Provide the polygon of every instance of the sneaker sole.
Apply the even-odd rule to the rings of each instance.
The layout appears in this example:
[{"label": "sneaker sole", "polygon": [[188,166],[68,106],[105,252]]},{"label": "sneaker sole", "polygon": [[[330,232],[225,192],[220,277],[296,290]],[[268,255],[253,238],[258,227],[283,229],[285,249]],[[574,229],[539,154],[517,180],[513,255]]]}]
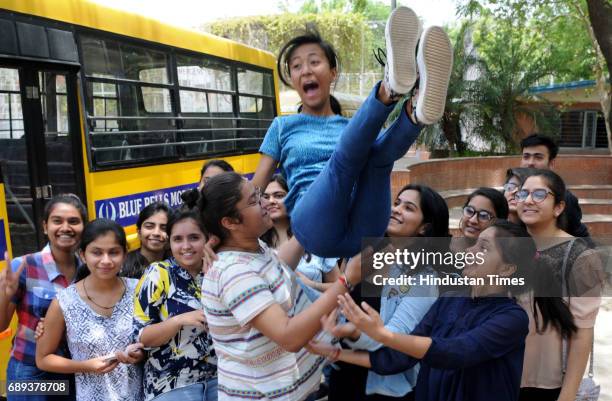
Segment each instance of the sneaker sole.
[{"label": "sneaker sole", "polygon": [[442,116],[444,112],[447,93],[453,62],[453,50],[448,36],[442,28],[435,26],[429,28],[424,32],[419,45],[417,60],[420,77],[419,92],[416,110],[416,116],[418,121],[422,124],[429,125],[438,121]]},{"label": "sneaker sole", "polygon": [[412,88],[416,80],[416,65],[415,52],[421,31],[421,24],[416,14],[412,9],[405,7],[398,7],[391,14],[387,22],[385,32],[387,59],[388,67],[390,71],[389,78],[389,84],[394,91],[400,94],[408,93]]}]

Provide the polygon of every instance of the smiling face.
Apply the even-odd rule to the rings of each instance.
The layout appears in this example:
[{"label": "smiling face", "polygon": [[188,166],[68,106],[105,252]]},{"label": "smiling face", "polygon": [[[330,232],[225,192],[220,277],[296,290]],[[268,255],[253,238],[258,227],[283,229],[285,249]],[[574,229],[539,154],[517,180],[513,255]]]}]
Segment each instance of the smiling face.
[{"label": "smiling face", "polygon": [[141,247],[148,250],[153,253],[157,253],[161,252],[165,249],[167,242],[167,237],[166,228],[168,221],[168,216],[163,210],[154,214],[143,222],[138,234],[141,243]]},{"label": "smiling face", "polygon": [[274,222],[284,219],[288,217],[285,205],[284,204],[284,199],[287,195],[287,191],[276,181],[271,181],[268,185],[263,195],[264,200],[265,199],[266,203],[265,207],[271,218]]},{"label": "smiling face", "polygon": [[126,251],[119,242],[115,233],[109,231],[104,234],[99,236],[94,240],[88,244],[84,252],[80,252],[81,259],[84,260],[92,276],[105,280],[115,278],[119,272],[126,256]]},{"label": "smiling face", "polygon": [[392,237],[412,237],[423,233],[424,226],[423,221],[423,213],[421,207],[421,197],[419,192],[410,188],[400,193],[396,199],[393,206],[387,229],[387,234]]},{"label": "smiling face", "polygon": [[483,263],[474,263],[466,266],[463,270],[463,275],[467,277],[476,278],[483,278],[489,275],[496,275],[507,276],[515,272],[512,269],[508,270],[508,265],[504,262],[495,236],[497,228],[491,227],[483,230],[476,242],[475,245],[467,249],[466,252],[476,254],[481,253]]},{"label": "smiling face", "polygon": [[250,181],[245,181],[241,189],[241,198],[236,207],[240,214],[242,220],[238,227],[246,237],[259,237],[272,227],[273,223],[270,215],[267,210],[267,201],[261,199],[256,189]]},{"label": "smiling face", "polygon": [[517,207],[517,211],[520,219],[527,227],[545,224],[555,223],[557,218],[563,211],[565,206],[564,202],[555,205],[554,195],[548,192],[552,192],[545,179],[541,176],[531,176],[525,180],[521,189],[530,193],[539,189],[547,192],[546,197],[540,202],[535,202],[531,194],[522,202],[518,202]]},{"label": "smiling face", "polygon": [[464,236],[475,240],[485,228],[489,226],[491,221],[478,216],[487,214],[492,217],[496,217],[494,206],[490,199],[481,195],[475,195],[468,203],[465,207],[476,212],[470,217],[464,213],[461,222],[461,229]]},{"label": "smiling face", "polygon": [[203,261],[204,249],[206,238],[197,223],[192,218],[186,218],[177,222],[173,225],[170,237],[170,247],[173,256],[181,267],[190,271],[198,269],[202,266]]},{"label": "smiling face", "polygon": [[330,67],[330,63],[323,50],[318,44],[311,43],[302,45],[296,48],[291,55],[288,63],[291,82],[292,86],[297,92],[302,102],[303,107],[302,112],[309,114],[331,113],[330,100],[330,88],[337,75],[337,70]]},{"label": "smiling face", "polygon": [[84,223],[78,210],[72,205],[64,203],[58,203],[53,206],[47,221],[43,221],[43,229],[49,240],[51,247],[68,252],[74,250],[79,243],[84,227]]}]

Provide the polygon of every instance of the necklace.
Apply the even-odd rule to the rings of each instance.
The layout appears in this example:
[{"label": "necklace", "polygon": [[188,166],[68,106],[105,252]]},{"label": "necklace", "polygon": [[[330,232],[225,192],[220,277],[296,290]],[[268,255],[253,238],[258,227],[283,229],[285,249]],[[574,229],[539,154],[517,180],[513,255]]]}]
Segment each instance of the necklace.
[{"label": "necklace", "polygon": [[87,279],[86,277],[83,281],[83,288],[87,299],[95,305],[101,308],[106,310],[110,310],[114,308],[118,302],[122,299],[125,293],[126,289],[125,285],[121,279],[120,280],[124,288],[121,296],[113,305],[109,307],[103,306],[95,302],[90,295],[89,295],[85,285]]}]

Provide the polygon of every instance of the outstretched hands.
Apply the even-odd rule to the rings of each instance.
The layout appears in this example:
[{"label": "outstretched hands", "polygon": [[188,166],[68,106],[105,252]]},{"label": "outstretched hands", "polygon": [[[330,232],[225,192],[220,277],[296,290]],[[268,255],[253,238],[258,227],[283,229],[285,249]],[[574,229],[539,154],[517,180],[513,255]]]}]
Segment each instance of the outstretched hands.
[{"label": "outstretched hands", "polygon": [[361,302],[361,308],[357,305],[349,294],[347,294],[338,296],[338,302],[340,310],[347,319],[359,330],[363,332],[376,341],[381,342],[387,331],[381,318],[378,312],[365,302]]}]

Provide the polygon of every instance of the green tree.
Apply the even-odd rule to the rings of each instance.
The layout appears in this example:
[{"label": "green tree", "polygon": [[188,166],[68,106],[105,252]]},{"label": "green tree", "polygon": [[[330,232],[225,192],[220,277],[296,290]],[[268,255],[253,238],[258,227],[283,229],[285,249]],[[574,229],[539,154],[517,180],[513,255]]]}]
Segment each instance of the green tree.
[{"label": "green tree", "polygon": [[341,72],[359,72],[361,67],[361,59],[360,46],[355,46],[356,38],[360,38],[363,32],[368,42],[370,33],[362,15],[350,12],[346,13],[335,11],[315,14],[293,14],[287,13],[278,15],[249,17],[218,21],[210,24],[205,29],[214,34],[244,43],[251,46],[269,51],[277,55],[281,47],[294,36],[310,29],[316,28],[322,36],[334,46],[338,54]]},{"label": "green tree", "polygon": [[553,72],[560,80],[583,79],[596,79],[596,88],[606,125],[609,151],[612,155],[612,88],[609,83],[612,64],[612,4],[609,0],[460,0],[460,9],[464,15],[477,15],[487,6],[497,18],[515,14],[521,19],[531,19],[536,21],[533,28],[545,33],[542,37],[542,43],[557,53],[557,69]]}]

